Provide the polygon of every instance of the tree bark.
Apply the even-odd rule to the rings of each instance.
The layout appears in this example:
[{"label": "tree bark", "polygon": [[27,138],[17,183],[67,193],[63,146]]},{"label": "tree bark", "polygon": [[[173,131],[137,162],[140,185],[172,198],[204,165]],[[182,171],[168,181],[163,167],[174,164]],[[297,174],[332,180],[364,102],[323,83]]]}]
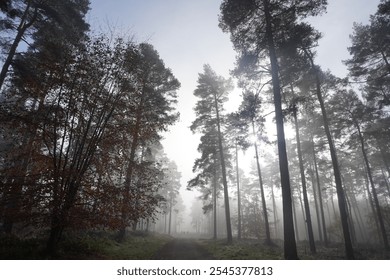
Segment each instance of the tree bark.
[{"label": "tree bark", "polygon": [[311,135],[311,139],[313,152],[313,161],[315,170],[316,178],[318,193],[320,207],[321,219],[323,232],[324,242],[325,246],[328,246],[328,240],[326,227],[326,223],[324,211],[322,195],[321,185],[319,176],[318,167],[315,149],[313,135]]},{"label": "tree bark", "polygon": [[375,206],[381,233],[384,246],[387,251],[389,251],[390,249],[388,240],[386,230],[384,223],[382,212],[375,187],[372,176],[371,168],[368,160],[364,139],[361,132],[360,127],[355,120],[355,126],[358,132],[359,139],[364,160],[369,181],[370,182],[371,190]]},{"label": "tree bark", "polygon": [[[268,213],[265,198],[264,187],[261,169],[259,161],[258,149],[256,141],[253,143],[255,150],[256,162],[258,175],[259,181],[260,189],[262,204],[264,221],[265,225],[266,239],[266,244],[271,245],[272,243],[270,235],[269,223],[268,218]],[[252,123],[252,132],[254,137],[256,137],[255,132],[255,128],[253,120]]]},{"label": "tree bark", "polygon": [[367,239],[363,230],[362,223],[362,219],[360,211],[359,206],[356,199],[354,192],[350,193],[350,202],[356,219],[355,220],[358,226],[361,238],[365,241],[367,242]]},{"label": "tree bark", "polygon": [[57,216],[52,216],[51,223],[51,228],[49,237],[46,246],[46,253],[48,257],[55,258],[57,251],[58,244],[61,238],[64,227],[62,224],[63,222],[61,217],[56,215]]},{"label": "tree bark", "polygon": [[294,223],[295,227],[294,227],[296,239],[299,243],[300,240],[299,231],[297,220],[296,208],[295,201],[293,194],[292,192],[292,203],[293,213]]},{"label": "tree bark", "polygon": [[[74,205],[76,198],[78,192],[80,187],[80,183],[75,179],[70,181],[65,189],[67,189],[62,207],[58,206],[52,211],[51,220],[50,234],[46,246],[46,252],[51,258],[56,256],[58,244],[62,236],[62,234],[66,226],[68,226],[68,219],[69,213],[71,209]],[[81,173],[80,178],[81,180],[82,175]]]},{"label": "tree bark", "polygon": [[299,126],[297,116],[297,108],[294,108],[293,114],[294,118],[295,128],[297,147],[299,163],[302,188],[304,204],[307,228],[308,235],[309,239],[309,244],[311,253],[314,254],[316,253],[316,248],[315,244],[313,231],[311,218],[309,202],[307,193],[307,189],[303,161],[301,147],[300,143]]},{"label": "tree bark", "polygon": [[[299,186],[298,183],[297,183],[297,188],[298,194],[298,199],[301,212],[304,223],[305,230],[304,231],[305,236],[304,240],[308,240],[308,233],[306,220],[306,216],[302,199],[302,195],[301,191],[298,186]],[[298,179],[295,180],[298,182],[300,180]]]},{"label": "tree bark", "polygon": [[314,174],[313,175],[314,171],[313,172],[312,167],[310,164],[310,172],[311,182],[313,190],[313,196],[314,200],[317,224],[318,229],[319,239],[322,244],[323,241],[322,230],[321,225],[320,210],[319,210],[317,193],[315,181]]},{"label": "tree bark", "polygon": [[278,222],[277,207],[275,199],[274,188],[273,184],[271,184],[271,191],[273,207],[274,225],[274,231],[275,235],[274,238],[277,239],[278,239],[278,231],[277,224]]},{"label": "tree bark", "polygon": [[306,50],[304,50],[309,60],[310,60],[311,66],[316,72],[315,76],[316,84],[316,94],[320,105],[323,121],[324,127],[328,142],[331,157],[333,168],[337,195],[343,234],[345,246],[345,250],[347,259],[354,259],[354,253],[350,233],[350,229],[348,223],[348,216],[346,206],[346,201],[341,179],[341,175],[335,146],[333,140],[332,136],[330,131],[328,118],[324,102],[321,91],[321,84],[319,74],[319,69],[315,66],[312,55]]},{"label": "tree bark", "polygon": [[230,215],[229,198],[227,182],[225,159],[223,151],[222,136],[220,124],[220,120],[218,104],[216,93],[214,93],[214,103],[216,111],[217,122],[218,136],[218,141],[221,163],[222,174],[222,178],[224,189],[224,198],[225,210],[226,220],[227,240],[228,244],[232,243],[233,239],[232,237],[232,233]]},{"label": "tree bark", "polygon": [[130,199],[129,197],[132,180],[135,161],[135,157],[136,151],[138,147],[139,134],[141,126],[141,122],[142,114],[144,99],[144,89],[141,95],[140,102],[137,109],[136,121],[134,131],[132,135],[132,141],[130,151],[130,155],[128,163],[124,185],[124,189],[122,205],[122,211],[121,216],[122,214],[121,223],[122,223],[118,233],[118,240],[122,242],[126,236],[126,229],[128,221],[127,222],[128,217],[127,212],[127,205]]},{"label": "tree bark", "polygon": [[171,231],[172,217],[172,209],[173,201],[173,197],[170,197],[169,212],[168,233],[168,235],[171,235]]},{"label": "tree bark", "polygon": [[279,69],[274,42],[272,26],[272,19],[269,6],[269,0],[263,0],[266,25],[266,35],[271,66],[272,80],[275,111],[275,116],[277,128],[277,138],[278,146],[279,166],[280,172],[282,193],[283,209],[284,239],[284,255],[285,259],[298,259],[294,230],[293,218],[292,211],[291,190],[287,155],[285,137],[281,93],[279,75]]},{"label": "tree bark", "polygon": [[[352,206],[350,202],[348,191],[346,189],[345,195],[347,206],[348,220],[349,226],[350,224],[351,239],[353,244],[356,244],[357,242],[356,231],[354,221],[352,215]],[[346,185],[343,181],[343,185],[346,186]]]},{"label": "tree bark", "polygon": [[336,151],[331,134],[328,123],[328,119],[325,107],[320,88],[320,84],[318,74],[316,78],[317,88],[317,96],[319,100],[321,108],[325,130],[327,136],[333,167],[336,186],[336,192],[337,192],[339,208],[342,226],[345,245],[346,257],[349,259],[354,259],[354,254],[348,221],[348,216],[346,206],[346,201],[343,188],[342,186],[340,170],[338,161]]},{"label": "tree bark", "polygon": [[214,160],[214,165],[213,184],[213,239],[216,240],[217,240],[217,179],[216,164],[216,160]]},{"label": "tree bark", "polygon": [[237,202],[238,222],[238,235],[237,237],[240,241],[241,237],[241,205],[240,186],[240,179],[239,174],[238,155],[238,147],[237,142],[235,146],[236,158],[236,171],[237,189]]}]

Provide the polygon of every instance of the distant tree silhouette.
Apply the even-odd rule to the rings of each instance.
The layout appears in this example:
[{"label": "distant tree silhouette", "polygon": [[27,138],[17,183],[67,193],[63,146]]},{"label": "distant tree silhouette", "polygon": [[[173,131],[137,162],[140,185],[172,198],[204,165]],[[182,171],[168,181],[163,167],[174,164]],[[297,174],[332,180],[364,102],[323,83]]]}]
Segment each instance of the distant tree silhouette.
[{"label": "distant tree silhouette", "polygon": [[226,161],[224,151],[224,144],[223,146],[224,138],[222,128],[222,118],[223,104],[227,99],[227,95],[232,88],[232,84],[230,80],[227,80],[215,73],[209,65],[204,65],[204,72],[199,74],[197,89],[194,91],[194,95],[200,98],[196,105],[195,110],[194,108],[197,117],[191,126],[192,131],[199,131],[204,134],[212,127],[214,127],[217,144],[222,175],[222,180],[224,195],[224,200],[227,231],[227,240],[229,244],[233,242],[230,215],[229,198],[227,180]]}]

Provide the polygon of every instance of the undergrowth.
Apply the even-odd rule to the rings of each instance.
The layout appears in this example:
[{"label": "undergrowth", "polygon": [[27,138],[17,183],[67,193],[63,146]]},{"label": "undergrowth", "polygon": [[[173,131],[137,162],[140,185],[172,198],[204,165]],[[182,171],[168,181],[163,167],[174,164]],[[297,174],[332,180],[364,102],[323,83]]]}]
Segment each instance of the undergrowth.
[{"label": "undergrowth", "polygon": [[[122,242],[118,242],[114,233],[106,232],[91,232],[89,233],[69,233],[64,236],[59,244],[56,259],[79,260],[87,259],[91,260],[98,259],[151,259],[156,252],[158,250],[172,238],[164,235],[139,233],[139,232],[132,233]],[[14,236],[0,236],[0,259],[23,260],[46,259],[45,251],[46,239],[20,239]]]},{"label": "undergrowth", "polygon": [[[267,245],[262,241],[250,239],[247,240],[236,240],[231,244],[227,244],[226,240],[202,240],[201,243],[204,248],[214,255],[215,259],[226,260],[284,260],[283,244],[281,240],[271,246]],[[303,260],[338,260],[345,259],[344,245],[340,243],[333,243],[326,246],[322,244],[316,244],[316,254],[311,254],[308,243],[306,242],[297,242],[297,249],[299,258]],[[390,259],[390,253],[385,251],[383,248],[358,244],[354,246],[355,255],[355,259],[365,260],[384,259]]]},{"label": "undergrowth", "polygon": [[201,243],[209,252],[213,254],[216,259],[225,260],[251,260],[260,259],[275,260],[283,258],[283,253],[280,247],[276,246],[268,246],[259,241],[249,240],[236,240],[231,244],[227,244],[226,241],[220,240],[215,241],[213,240],[203,240]]}]

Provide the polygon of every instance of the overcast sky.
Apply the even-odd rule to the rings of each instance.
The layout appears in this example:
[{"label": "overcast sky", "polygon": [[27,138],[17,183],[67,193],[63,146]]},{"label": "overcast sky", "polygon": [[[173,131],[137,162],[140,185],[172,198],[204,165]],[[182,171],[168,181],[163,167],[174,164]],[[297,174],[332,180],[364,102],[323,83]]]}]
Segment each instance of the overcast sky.
[{"label": "overcast sky", "polygon": [[[181,115],[180,120],[165,136],[164,145],[165,151],[170,158],[176,162],[182,175],[183,189],[188,180],[192,178],[192,170],[199,138],[191,133],[189,127],[194,119],[193,109],[196,99],[192,96],[197,83],[198,73],[202,72],[203,64],[208,63],[220,75],[227,77],[234,64],[235,54],[229,39],[229,35],[222,32],[218,25],[219,6],[222,0],[91,0],[91,9],[88,19],[94,30],[105,29],[109,25],[118,32],[132,36],[139,42],[146,41],[154,45],[167,66],[171,69],[182,85],[178,93],[179,97],[178,109]],[[341,62],[349,57],[347,48],[350,44],[349,36],[352,32],[353,22],[368,23],[369,15],[375,13],[379,0],[328,0],[329,4],[326,14],[310,20],[313,24],[323,35],[318,50],[317,63],[321,65],[323,69],[330,69],[334,75],[341,76],[346,76],[346,68]],[[237,90],[228,107],[233,108],[238,105]]]}]

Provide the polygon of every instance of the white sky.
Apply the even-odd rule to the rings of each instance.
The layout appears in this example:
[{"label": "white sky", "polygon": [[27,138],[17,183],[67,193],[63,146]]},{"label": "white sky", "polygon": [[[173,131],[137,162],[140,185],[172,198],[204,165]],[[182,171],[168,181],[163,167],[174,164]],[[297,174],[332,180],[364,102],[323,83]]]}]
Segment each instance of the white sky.
[{"label": "white sky", "polygon": [[[165,151],[170,158],[176,162],[182,175],[183,190],[187,181],[193,177],[192,168],[194,161],[197,156],[198,136],[193,135],[189,128],[194,119],[193,108],[196,102],[193,93],[197,83],[198,73],[202,72],[203,64],[208,63],[220,75],[227,77],[234,65],[235,55],[228,34],[223,33],[218,26],[218,20],[220,0],[110,0],[91,0],[91,8],[89,19],[93,29],[98,30],[100,25],[105,30],[108,24],[119,32],[134,36],[138,42],[147,41],[154,46],[167,66],[171,69],[182,85],[178,93],[179,98],[178,109],[181,115],[180,120],[165,136],[163,143]],[[341,62],[349,57],[347,48],[350,44],[349,36],[352,32],[353,21],[367,23],[370,14],[375,14],[379,0],[329,0],[327,14],[310,20],[314,26],[325,35],[321,39],[316,62],[321,65],[323,69],[330,69],[336,76],[346,76],[346,68]],[[231,98],[228,108],[233,109],[239,105],[238,90]],[[183,191],[184,200],[187,201],[193,195]]]}]

